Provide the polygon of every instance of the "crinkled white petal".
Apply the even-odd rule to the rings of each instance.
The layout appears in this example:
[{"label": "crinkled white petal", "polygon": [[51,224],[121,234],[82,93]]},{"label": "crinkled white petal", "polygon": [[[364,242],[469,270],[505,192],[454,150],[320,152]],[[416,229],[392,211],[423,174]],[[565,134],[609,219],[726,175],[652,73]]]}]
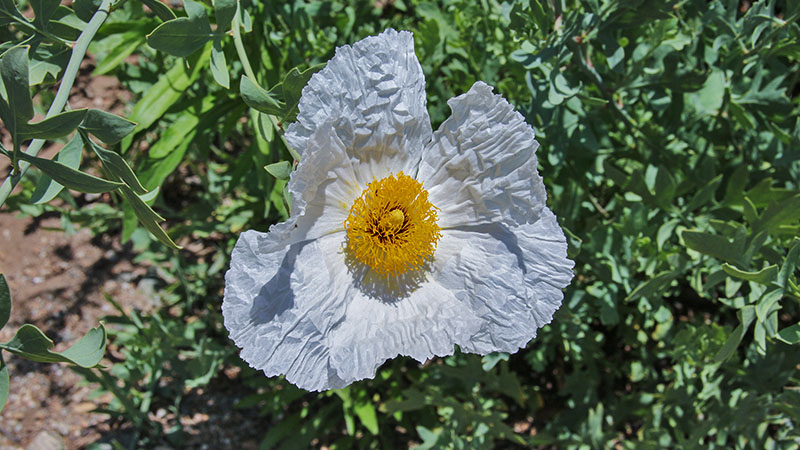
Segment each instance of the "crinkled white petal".
[{"label": "crinkled white petal", "polygon": [[328,333],[343,319],[348,288],[351,283],[345,278],[347,273],[342,267],[324,263],[330,256],[339,253],[342,236],[336,235],[291,245],[268,253],[265,248],[274,247],[270,234],[248,231],[241,235],[232,254],[231,267],[227,273],[223,308],[224,323],[236,345],[242,349],[240,356],[255,369],[263,370],[267,376],[286,375],[287,380],[302,388],[312,391],[343,387],[348,384],[337,376],[337,372],[331,365],[330,351],[326,343]]},{"label": "crinkled white petal", "polygon": [[424,146],[430,141],[432,132],[426,105],[425,82],[421,67],[414,52],[413,37],[410,32],[399,32],[390,29],[377,36],[369,37],[350,46],[339,47],[325,68],[312,77],[302,93],[297,121],[288,127],[286,136],[291,145],[305,158],[311,150],[310,141],[320,126],[332,126],[345,146],[354,166],[359,166],[356,174],[358,183],[364,186],[375,178],[379,179],[402,170],[412,176],[415,172]]},{"label": "crinkled white petal", "polygon": [[332,364],[340,378],[349,382],[374,377],[376,370],[382,363],[399,355],[410,356],[418,361],[423,362],[435,356],[443,356],[453,354],[455,343],[468,341],[472,335],[480,331],[481,321],[455,297],[452,292],[429,278],[407,296],[400,296],[393,301],[389,301],[365,294],[357,284],[353,286],[344,319],[330,333],[328,340],[330,347]]},{"label": "crinkled white petal", "polygon": [[538,146],[532,129],[505,99],[492,93],[492,87],[482,82],[476,82],[468,92],[448,101],[453,113],[434,134],[432,142],[424,153],[417,178],[428,189],[430,201],[440,209],[440,226],[445,227],[497,222],[517,225],[536,221],[545,205],[546,194],[542,179],[538,173],[535,151]]},{"label": "crinkled white petal", "polygon": [[445,230],[435,258],[441,262],[434,273],[436,282],[449,291],[468,309],[481,320],[481,329],[467,340],[456,342],[465,352],[484,354],[496,351],[514,352],[523,347],[536,336],[537,329],[550,322],[563,299],[562,289],[568,285],[573,275],[572,268],[575,264],[568,259],[566,239],[553,214],[545,208],[537,222],[510,227],[498,223],[459,227]]},{"label": "crinkled white petal", "polygon": [[361,194],[363,187],[356,182],[355,170],[351,164],[343,144],[330,124],[318,129],[308,141],[309,151],[303,161],[293,173],[287,186],[292,198],[292,205],[290,217],[287,221],[271,226],[269,239],[273,246],[266,249],[271,252],[294,243],[316,238],[344,230],[344,223],[354,200]]}]

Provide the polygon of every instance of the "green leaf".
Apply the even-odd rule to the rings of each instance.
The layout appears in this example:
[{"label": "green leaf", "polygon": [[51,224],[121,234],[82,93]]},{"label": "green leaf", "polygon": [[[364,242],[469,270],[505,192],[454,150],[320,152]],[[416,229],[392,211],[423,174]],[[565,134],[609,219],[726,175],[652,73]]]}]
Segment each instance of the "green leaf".
[{"label": "green leaf", "polygon": [[647,297],[654,294],[667,284],[681,274],[677,271],[665,271],[656,275],[650,279],[638,285],[628,296],[625,300],[630,301],[643,297]]},{"label": "green leaf", "polygon": [[796,237],[792,241],[790,249],[781,267],[778,277],[778,284],[783,287],[786,288],[789,283],[790,278],[800,258],[800,238]]},{"label": "green leaf", "polygon": [[290,70],[281,84],[276,85],[272,90],[280,89],[284,106],[284,111],[278,115],[280,122],[292,122],[298,113],[298,106],[303,89],[314,74],[324,68],[326,64],[320,64],[311,67],[301,72],[296,67]]},{"label": "green leaf", "polygon": [[[185,91],[199,76],[203,72],[199,68],[203,68],[210,56],[210,48],[203,52],[197,62],[191,70],[186,68],[184,64],[176,64],[150,88],[146,92],[134,107],[129,119],[138,123],[134,131],[135,133],[148,128],[154,123],[183,95]],[[123,141],[123,151],[130,145],[130,136]]]},{"label": "green leaf", "polygon": [[123,186],[120,190],[131,205],[137,217],[142,225],[158,240],[168,247],[175,249],[181,249],[172,240],[166,232],[159,226],[158,222],[165,220],[160,216],[127,186]]},{"label": "green leaf", "polygon": [[[11,49],[6,52],[0,62],[0,72],[6,91],[8,103],[15,117],[19,118],[21,122],[28,122],[34,115],[33,105],[30,91],[29,82],[28,53],[29,47],[25,46],[19,46]],[[10,124],[5,125],[10,128]]]},{"label": "green leaf", "polygon": [[776,338],[781,341],[788,344],[795,344],[800,343],[800,322],[795,324],[784,328],[777,333]]},{"label": "green leaf", "polygon": [[34,23],[39,29],[46,30],[49,22],[60,3],[60,0],[30,0],[30,5],[34,12],[35,16]]},{"label": "green leaf", "polygon": [[684,210],[690,212],[706,204],[713,199],[714,195],[719,187],[723,177],[722,173],[714,178],[699,190],[689,202]]},{"label": "green leaf", "polygon": [[800,194],[796,196],[778,201],[770,203],[766,210],[762,213],[759,219],[753,224],[754,234],[762,230],[767,230],[771,233],[775,233],[780,226],[793,223],[800,220]]},{"label": "green leaf", "polygon": [[163,3],[157,0],[140,0],[154,12],[160,19],[164,21],[168,21],[172,20],[176,18],[176,16],[172,10],[167,6]]},{"label": "green leaf", "polygon": [[720,259],[724,261],[742,266],[746,265],[743,261],[744,250],[738,241],[731,243],[728,239],[723,236],[702,232],[685,230],[681,234],[682,239],[687,247],[704,254]]},{"label": "green leaf", "polygon": [[0,352],[0,413],[3,410],[8,398],[9,392],[10,382],[10,378],[8,368],[3,358],[2,352]]},{"label": "green leaf", "polygon": [[225,32],[230,29],[232,20],[237,11],[237,0],[214,0],[213,4],[215,12],[217,27],[217,32]]},{"label": "green leaf", "polygon": [[[72,169],[78,169],[80,165],[82,155],[83,143],[79,135],[77,133],[55,156],[54,161],[61,163]],[[38,181],[34,192],[31,197],[31,203],[36,204],[41,204],[49,202],[59,194],[64,186],[43,173]]]},{"label": "green leaf", "polygon": [[298,105],[303,89],[313,74],[322,69],[325,65],[317,65],[300,72],[297,68],[293,68],[285,77],[283,81],[267,91],[243,75],[240,81],[240,92],[245,102],[250,106],[264,113],[275,115],[280,122],[289,122],[294,120],[298,111]]},{"label": "green leaf", "polygon": [[29,63],[29,81],[32,86],[40,85],[46,81],[53,81],[58,80],[61,72],[68,62],[69,51],[63,50],[54,54],[50,54],[40,50],[41,54],[32,54]]},{"label": "green leaf", "polygon": [[128,164],[122,156],[115,151],[106,149],[93,142],[88,136],[82,134],[85,145],[93,150],[99,157],[104,167],[112,176],[117,181],[122,181],[135,192],[138,194],[146,194],[147,190],[142,185]]},{"label": "green leaf", "polygon": [[190,0],[184,0],[184,6],[188,16],[175,19],[162,23],[147,37],[148,44],[155,49],[180,57],[185,57],[190,55],[203,47],[203,46],[216,35],[211,29],[207,14],[203,6]]},{"label": "green leaf", "polygon": [[101,3],[101,0],[75,0],[73,4],[73,8],[77,17],[86,22],[90,21],[92,17],[99,7]]},{"label": "green leaf", "polygon": [[270,92],[265,90],[256,84],[243,74],[240,80],[240,94],[247,105],[259,111],[269,114],[275,114],[280,112],[283,106]]},{"label": "green leaf", "polygon": [[146,189],[153,189],[159,186],[178,166],[183,159],[185,154],[196,138],[200,129],[217,123],[219,117],[226,114],[240,102],[232,101],[220,103],[215,96],[210,95],[201,99],[197,99],[169,126],[162,133],[160,137],[150,149],[145,160],[138,168],[139,178]]},{"label": "green leaf", "polygon": [[487,372],[492,370],[500,361],[509,361],[509,354],[504,352],[494,352],[486,355],[482,358],[482,369]]},{"label": "green leaf", "polygon": [[697,93],[689,94],[694,100],[697,111],[702,114],[716,115],[723,103],[726,85],[725,74],[719,70],[714,70],[708,77],[702,88]]},{"label": "green leaf", "polygon": [[779,302],[783,295],[783,291],[780,289],[776,289],[762,295],[756,305],[756,316],[760,322],[766,321],[768,317],[773,311],[773,306],[778,302]]},{"label": "green leaf", "polygon": [[99,61],[92,73],[93,76],[106,74],[118,67],[129,56],[141,46],[147,39],[141,31],[131,31],[121,35],[120,40],[108,53],[106,57]]},{"label": "green leaf", "polygon": [[14,0],[0,0],[0,17],[1,19],[4,15],[10,17],[14,18],[19,21],[27,23],[28,19],[23,16],[18,9]]},{"label": "green leaf", "polygon": [[108,144],[116,144],[135,129],[136,124],[122,117],[97,109],[90,109],[80,126],[82,130],[93,134],[102,141]]},{"label": "green leaf", "polygon": [[123,186],[124,184],[102,179],[77,170],[59,162],[51,160],[35,157],[21,152],[19,158],[33,165],[57,182],[68,188],[81,192],[92,193],[101,193],[108,192]]},{"label": "green leaf", "polygon": [[10,290],[4,275],[0,272],[0,329],[2,329],[7,323],[10,317],[11,310],[12,306],[12,302]]},{"label": "green leaf", "polygon": [[35,362],[44,362],[48,363],[59,362],[74,364],[86,368],[97,367],[104,354],[106,346],[106,331],[102,322],[99,327],[93,328],[82,338],[70,348],[61,353],[50,351],[54,346],[53,342],[36,327],[29,324],[22,325],[12,339],[4,344],[0,344],[0,348]]},{"label": "green leaf", "polygon": [[774,280],[778,273],[778,269],[777,265],[772,265],[762,269],[760,271],[754,272],[743,271],[727,263],[723,263],[722,267],[724,271],[730,275],[743,280],[757,282],[765,285]]},{"label": "green leaf", "polygon": [[17,132],[20,140],[35,139],[55,139],[69,134],[79,126],[87,114],[88,109],[80,109],[78,110],[66,111],[47,118],[37,123],[19,123],[17,126]]},{"label": "green leaf", "polygon": [[740,323],[729,336],[724,343],[722,347],[715,356],[714,361],[715,363],[719,363],[723,362],[732,356],[755,317],[755,307],[749,304],[737,312]]},{"label": "green leaf", "polygon": [[368,401],[357,401],[353,408],[355,413],[361,422],[372,435],[379,435],[379,426],[376,412],[373,404],[367,400]]},{"label": "green leaf", "polygon": [[287,161],[282,161],[265,166],[265,170],[273,176],[279,179],[284,180],[288,180],[292,172],[292,164]]},{"label": "green leaf", "polygon": [[252,21],[250,16],[245,9],[241,7],[241,3],[237,2],[237,13],[239,17],[239,21],[241,29],[246,33],[250,33],[252,30]]},{"label": "green leaf", "polygon": [[211,72],[216,82],[226,89],[230,89],[230,77],[224,52],[221,43],[221,39],[215,39],[212,46],[211,55]]}]

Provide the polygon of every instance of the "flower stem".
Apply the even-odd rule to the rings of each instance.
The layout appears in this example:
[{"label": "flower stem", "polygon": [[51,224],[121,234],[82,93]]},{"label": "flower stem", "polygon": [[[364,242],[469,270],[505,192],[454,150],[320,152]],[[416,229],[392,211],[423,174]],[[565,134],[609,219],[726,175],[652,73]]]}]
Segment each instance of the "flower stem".
[{"label": "flower stem", "polygon": [[[83,31],[76,41],[62,79],[55,97],[45,117],[48,118],[63,111],[86,51],[94,36],[109,14],[109,8],[112,0],[102,0],[100,5]],[[16,185],[30,166],[27,162],[22,161],[18,166],[3,183],[0,187],[0,206],[1,208]],[[45,141],[41,139],[34,139],[24,152],[35,157],[41,149]]]},{"label": "flower stem", "polygon": [[[254,83],[258,83],[258,80],[253,70],[246,53],[243,43],[241,33],[241,26],[239,20],[238,9],[232,21],[232,28],[235,47],[246,76]],[[275,115],[267,114],[274,128],[287,149],[294,160],[299,161],[301,158],[299,154],[287,141]],[[241,3],[236,7],[241,8]]]}]

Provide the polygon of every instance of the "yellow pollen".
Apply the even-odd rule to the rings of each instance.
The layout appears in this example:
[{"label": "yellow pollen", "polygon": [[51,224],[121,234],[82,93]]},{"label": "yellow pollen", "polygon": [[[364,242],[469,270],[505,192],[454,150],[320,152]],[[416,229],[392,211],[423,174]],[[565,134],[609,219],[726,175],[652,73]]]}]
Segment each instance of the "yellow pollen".
[{"label": "yellow pollen", "polygon": [[398,276],[410,270],[421,269],[432,256],[442,232],[437,223],[437,208],[428,201],[428,193],[419,182],[399,171],[398,176],[391,175],[379,180],[374,179],[354,202],[344,223],[347,237],[347,252],[354,258],[370,267],[383,276]]},{"label": "yellow pollen", "polygon": [[402,226],[406,217],[400,209],[395,209],[386,214],[385,214],[383,219],[382,219],[385,223],[387,227],[398,228]]}]

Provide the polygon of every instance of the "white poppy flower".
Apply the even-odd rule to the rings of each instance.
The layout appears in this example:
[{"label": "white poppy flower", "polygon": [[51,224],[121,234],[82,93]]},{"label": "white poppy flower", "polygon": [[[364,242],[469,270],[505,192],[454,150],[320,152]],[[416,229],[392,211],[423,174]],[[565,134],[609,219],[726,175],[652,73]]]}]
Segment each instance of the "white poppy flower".
[{"label": "white poppy flower", "polygon": [[567,259],[566,239],[553,213],[546,207],[546,191],[537,170],[535,133],[510,104],[483,82],[476,82],[468,92],[448,101],[453,113],[434,134],[427,111],[424,75],[414,52],[412,33],[391,30],[339,49],[324,69],[313,76],[302,94],[297,122],[290,125],[285,137],[303,158],[287,186],[293,198],[290,220],[272,226],[269,232],[245,231],[236,243],[226,281],[223,307],[224,323],[246,362],[270,376],[284,374],[287,380],[310,391],[338,388],[375,375],[376,368],[388,359],[404,354],[421,362],[453,353],[455,344],[468,353],[515,352],[535,337],[537,329],[550,322],[571,279],[573,262]]}]

